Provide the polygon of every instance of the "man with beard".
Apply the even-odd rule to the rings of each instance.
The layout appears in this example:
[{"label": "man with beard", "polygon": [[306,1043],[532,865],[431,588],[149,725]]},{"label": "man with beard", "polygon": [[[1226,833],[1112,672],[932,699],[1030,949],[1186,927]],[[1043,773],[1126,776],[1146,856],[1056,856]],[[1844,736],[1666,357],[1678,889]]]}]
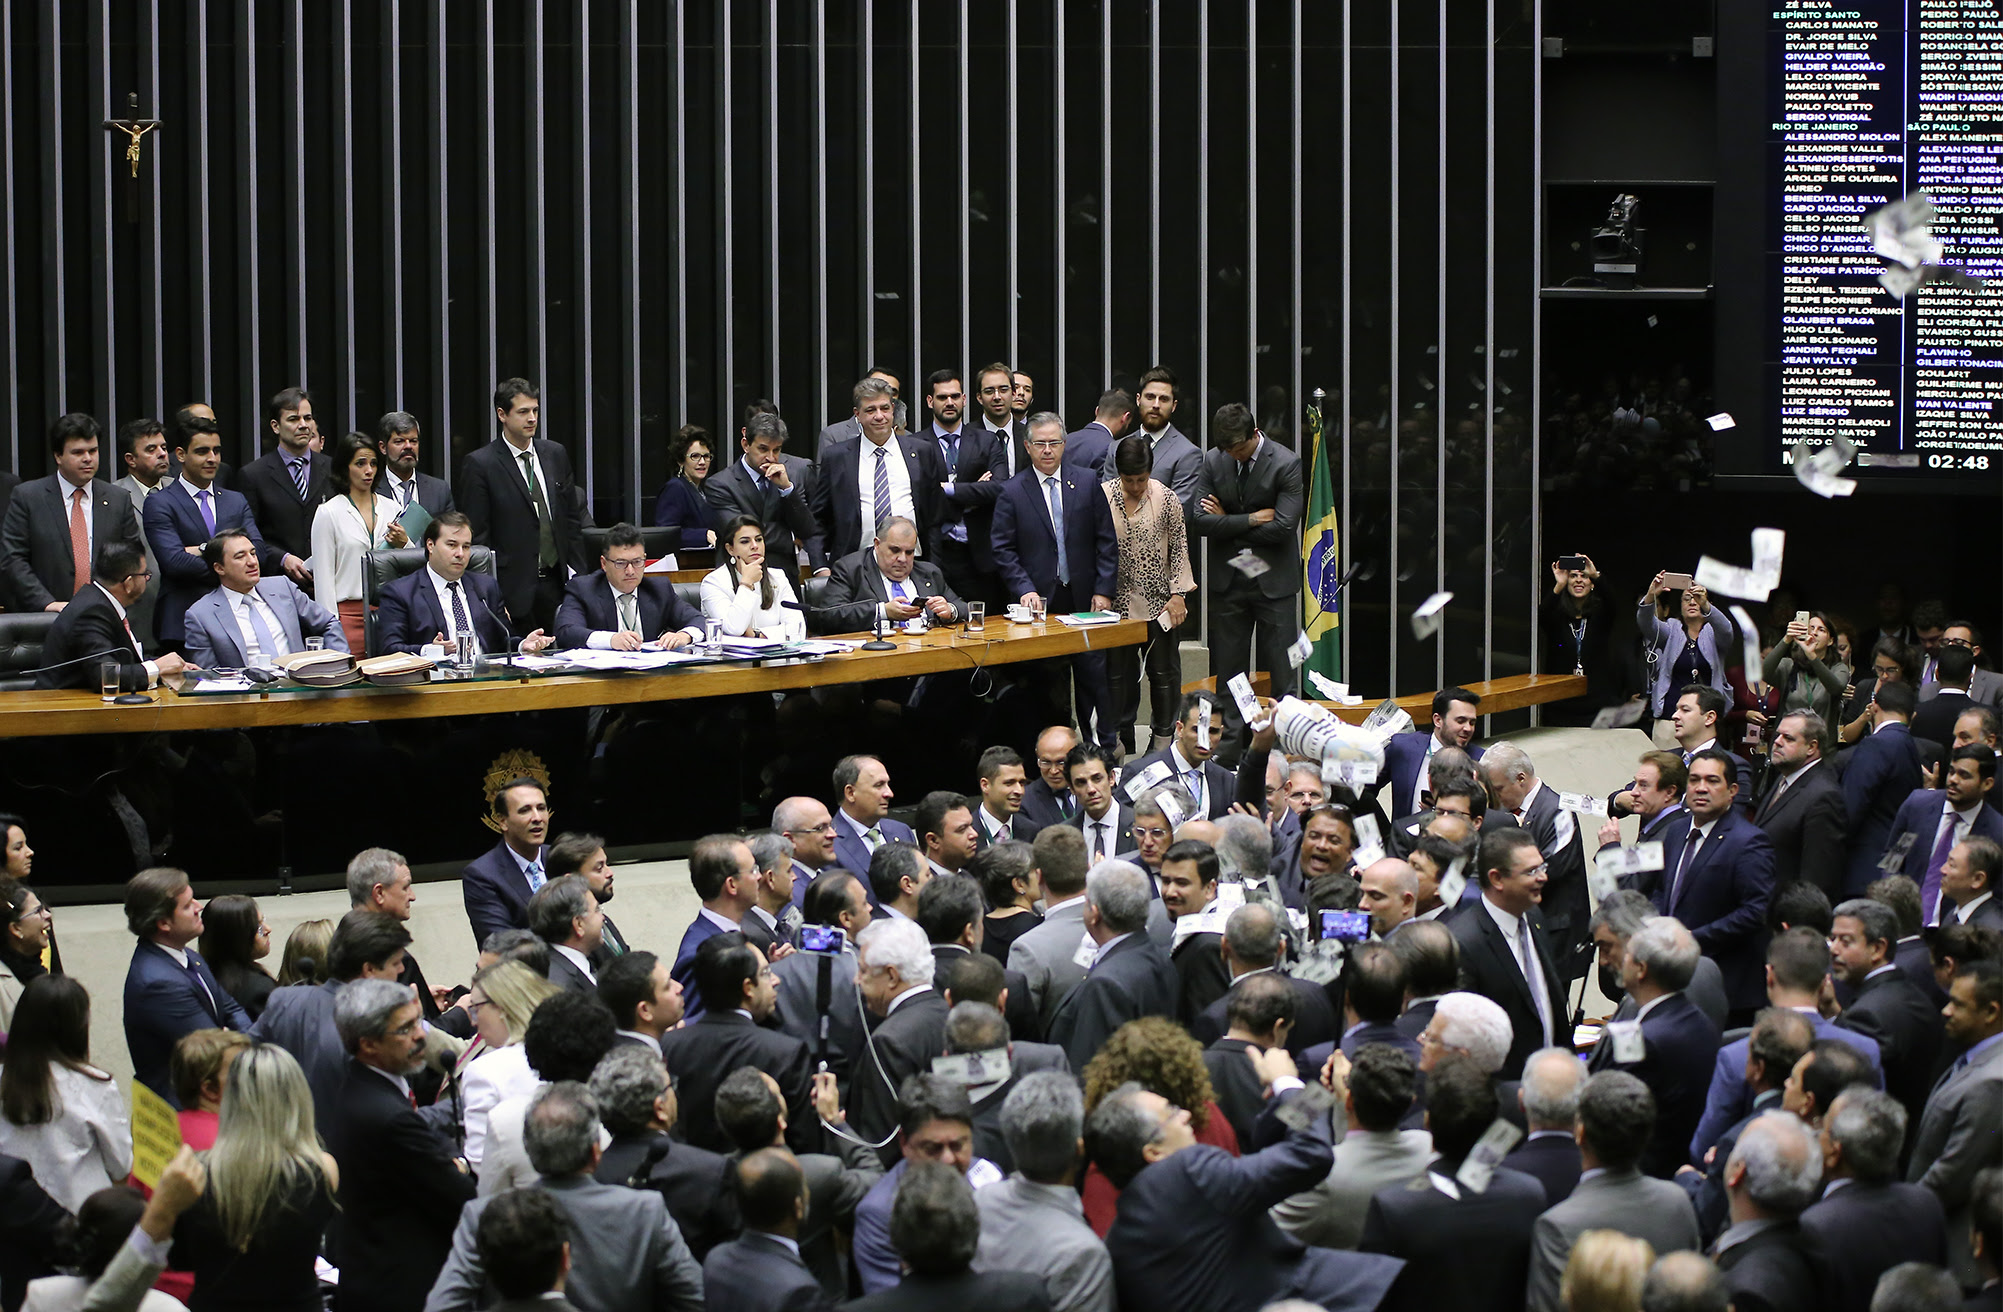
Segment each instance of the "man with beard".
[{"label": "man with beard", "polygon": [[[583,874],[601,912],[613,897],[614,878],[605,849],[604,839],[596,834],[567,833],[557,837],[547,848],[544,862],[547,878],[553,880],[569,874]],[[589,955],[594,971],[631,949],[610,917],[606,914],[603,919],[603,936],[600,946]]]},{"label": "man with beard", "polygon": [[450,487],[444,480],[419,471],[420,429],[414,417],[406,412],[395,411],[383,415],[378,422],[377,446],[382,460],[382,474],[378,486],[380,493],[397,503],[399,514],[413,504],[420,504],[431,518],[455,508]]}]

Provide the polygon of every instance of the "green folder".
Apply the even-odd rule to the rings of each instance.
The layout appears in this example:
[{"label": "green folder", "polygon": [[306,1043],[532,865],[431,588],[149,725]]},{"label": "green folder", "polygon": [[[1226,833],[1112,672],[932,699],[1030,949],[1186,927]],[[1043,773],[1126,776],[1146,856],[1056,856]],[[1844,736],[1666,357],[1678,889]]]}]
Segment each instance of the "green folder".
[{"label": "green folder", "polygon": [[422,543],[425,530],[432,521],[433,517],[418,501],[414,500],[397,516],[397,521],[406,531],[410,544],[415,545]]}]

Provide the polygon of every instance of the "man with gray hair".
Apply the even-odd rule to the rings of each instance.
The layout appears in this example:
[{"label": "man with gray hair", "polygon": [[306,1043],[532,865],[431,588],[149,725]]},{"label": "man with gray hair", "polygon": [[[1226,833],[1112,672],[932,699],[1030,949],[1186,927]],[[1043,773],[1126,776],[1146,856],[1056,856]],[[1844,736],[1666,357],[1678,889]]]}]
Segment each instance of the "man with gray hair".
[{"label": "man with gray hair", "polygon": [[[536,1186],[552,1196],[568,1217],[572,1233],[566,1294],[578,1307],[613,1312],[647,1312],[652,1309],[698,1312],[704,1307],[702,1272],[659,1193],[600,1183],[592,1177],[601,1157],[598,1103],[582,1083],[561,1080],[540,1090],[531,1101],[523,1128],[527,1157],[541,1176]],[[424,1305],[424,1312],[472,1312],[481,1306],[486,1275],[477,1240],[480,1218],[493,1199],[477,1199],[460,1213],[450,1255]]]},{"label": "man with gray hair", "polygon": [[[382,847],[370,847],[351,858],[346,871],[346,885],[352,908],[382,912],[408,923],[417,897],[408,864],[403,855]],[[441,1008],[450,1002],[433,992],[413,955],[406,949],[397,982],[413,987],[427,1022],[440,1026]],[[471,1021],[461,1009],[453,1008],[441,1026],[460,1039],[472,1038]]]},{"label": "man with gray hair", "polygon": [[[1717,1238],[1730,1221],[1725,1167],[1743,1131],[1767,1110],[1783,1111],[1788,1077],[1816,1041],[1815,1031],[1805,1016],[1784,1008],[1771,1007],[1759,1013],[1742,1057],[1743,1076],[1754,1093],[1751,1113],[1721,1133],[1702,1157],[1702,1167],[1686,1165],[1678,1170],[1674,1179],[1690,1191],[1698,1212],[1700,1227],[1707,1241]],[[1813,1197],[1800,1204],[1805,1208]]]},{"label": "man with gray hair", "polygon": [[1548,875],[1540,904],[1546,937],[1564,983],[1568,986],[1586,973],[1592,960],[1586,944],[1590,907],[1586,880],[1583,836],[1578,833],[1576,815],[1559,807],[1558,794],[1541,783],[1528,754],[1515,744],[1505,741],[1489,745],[1475,767],[1499,809],[1512,813],[1515,825],[1527,831],[1548,863]]},{"label": "man with gray hair", "polygon": [[1937,1194],[1924,1186],[1899,1182],[1899,1162],[1906,1129],[1906,1111],[1890,1093],[1854,1085],[1835,1096],[1821,1126],[1820,1143],[1826,1180],[1821,1199],[1801,1214],[1802,1233],[1821,1251],[1827,1278],[1823,1306],[1834,1312],[1869,1312],[1870,1294],[1882,1274],[1901,1263],[1919,1261],[1945,1267],[1948,1259],[1945,1214]]},{"label": "man with gray hair", "polygon": [[370,1254],[369,1261],[352,1263],[343,1280],[336,1306],[349,1312],[415,1312],[446,1258],[460,1207],[476,1193],[473,1180],[444,1134],[419,1117],[407,1080],[422,1065],[424,1038],[419,1005],[405,988],[385,978],[357,978],[335,994],[334,1024],[349,1058],[346,1078],[327,1129],[327,1141],[339,1167],[338,1201],[344,1213],[344,1237],[352,1252]]},{"label": "man with gray hair", "polygon": [[1083,925],[1096,950],[1084,980],[1064,1000],[1050,1026],[1048,1039],[1065,1049],[1072,1070],[1082,1072],[1098,1049],[1123,1023],[1145,1016],[1175,1017],[1180,979],[1171,960],[1146,932],[1152,891],[1147,873],[1127,861],[1101,862],[1088,876]]},{"label": "man with gray hair", "polygon": [[1627,941],[1620,968],[1623,987],[1638,1006],[1633,1020],[1612,1022],[1589,1060],[1589,1070],[1626,1069],[1647,1084],[1655,1098],[1657,1110],[1654,1133],[1641,1165],[1646,1174],[1667,1180],[1688,1160],[1690,1139],[1704,1109],[1709,1079],[1721,1040],[1718,1028],[1685,994],[1701,954],[1692,933],[1672,917],[1656,916],[1646,919]]},{"label": "man with gray hair", "polygon": [[1538,1050],[1527,1060],[1518,1093],[1528,1132],[1525,1141],[1505,1158],[1502,1165],[1536,1177],[1544,1186],[1548,1206],[1568,1199],[1576,1186],[1582,1169],[1579,1149],[1574,1134],[1579,1097],[1587,1077],[1586,1068],[1571,1050],[1557,1047]]},{"label": "man with gray hair", "polygon": [[595,994],[598,980],[590,958],[603,941],[603,915],[584,875],[574,874],[550,880],[531,898],[528,911],[531,929],[551,947],[547,979],[566,990]]},{"label": "man with gray hair", "polygon": [[1657,1259],[1644,1281],[1641,1296],[1641,1312],[1730,1312],[1729,1296],[1721,1275],[1714,1266],[1695,1253],[1673,1252]]},{"label": "man with gray hair", "polygon": [[1801,1231],[1798,1218],[1820,1192],[1823,1156],[1814,1136],[1800,1120],[1787,1112],[1773,1111],[1755,1117],[1740,1134],[1722,1170],[1730,1223],[1713,1245],[1712,1256],[1725,1277],[1735,1305],[1750,1312],[1812,1312],[1819,1304],[1820,1263]]},{"label": "man with gray hair", "polygon": [[856,982],[866,1008],[877,1020],[862,1052],[852,1060],[848,1116],[857,1134],[870,1144],[885,1141],[877,1152],[887,1168],[899,1154],[893,1137],[898,1125],[899,1092],[908,1076],[930,1072],[932,1059],[944,1051],[948,1007],[933,985],[935,960],[926,934],[913,920],[872,920],[857,940]]},{"label": "man with gray hair", "polygon": [[763,831],[751,835],[748,842],[758,873],[758,882],[753,902],[741,927],[750,941],[769,957],[775,944],[793,945],[802,917],[800,909],[794,904],[792,875],[793,847],[791,840],[776,832]]},{"label": "man with gray hair", "polygon": [[[1294,990],[1294,1018],[1286,1038],[1286,1047],[1298,1058],[1312,1047],[1336,1040],[1339,1030],[1334,1004],[1323,984],[1285,974],[1279,966],[1287,944],[1281,913],[1265,903],[1249,902],[1233,910],[1227,918],[1220,949],[1234,989],[1238,981],[1257,974],[1276,973]],[[1229,1031],[1230,990],[1195,1017],[1189,1026],[1194,1037],[1208,1048]]]},{"label": "man with gray hair", "polygon": [[1001,1130],[1016,1169],[1009,1177],[974,1194],[980,1217],[980,1243],[973,1265],[976,1271],[1025,1271],[1041,1273],[1053,1312],[1112,1312],[1116,1305],[1112,1268],[1105,1245],[1085,1221],[1077,1181],[1084,1112],[1077,1080],[1064,1072],[1042,1071],[1025,1076],[1009,1093],[1001,1107]]},{"label": "man with gray hair", "polygon": [[[1951,1274],[1935,1266],[1918,1262],[1907,1262],[1893,1268],[1880,1277],[1871,1297],[1869,1312],[1960,1312],[1963,1307],[1961,1288]],[[1980,1306],[1972,1299],[1967,1306]]]},{"label": "man with gray hair", "polygon": [[[1618,1003],[1613,1020],[1633,1020],[1640,1005],[1623,990],[1620,981],[1621,964],[1628,940],[1649,917],[1659,914],[1654,903],[1640,890],[1621,888],[1599,902],[1589,922],[1589,936],[1597,954],[1598,982],[1603,994]],[[1691,1001],[1722,1030],[1729,1013],[1722,974],[1716,960],[1700,955],[1695,971],[1685,990]]]},{"label": "man with gray hair", "polygon": [[1499,1005],[1479,993],[1450,992],[1439,999],[1430,1022],[1419,1038],[1421,1071],[1428,1071],[1445,1053],[1456,1052],[1470,1057],[1487,1075],[1494,1076],[1504,1065],[1514,1037],[1509,1017]]},{"label": "man with gray hair", "polygon": [[[658,1052],[648,1045],[618,1044],[600,1060],[592,1072],[587,1086],[598,1106],[601,1124],[610,1136],[593,1174],[601,1183],[653,1190],[662,1196],[697,1261],[702,1261],[713,1247],[733,1237],[740,1223],[730,1199],[731,1160],[723,1155],[669,1137],[680,1115],[675,1092]],[[752,1068],[744,1068],[765,1081],[772,1078]]]}]

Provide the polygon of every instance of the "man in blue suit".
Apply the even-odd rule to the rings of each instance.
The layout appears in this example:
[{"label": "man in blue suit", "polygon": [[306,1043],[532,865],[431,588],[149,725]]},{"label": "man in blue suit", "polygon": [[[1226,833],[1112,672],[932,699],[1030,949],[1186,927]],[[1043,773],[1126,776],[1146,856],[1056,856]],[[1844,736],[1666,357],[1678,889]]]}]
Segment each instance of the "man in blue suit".
[{"label": "man in blue suit", "polygon": [[646,556],[644,537],[636,526],[621,522],[607,531],[598,572],[569,579],[555,621],[556,646],[568,650],[580,648],[634,650],[649,642],[673,650],[704,637],[702,614],[683,600],[665,577],[645,577]]},{"label": "man in blue suit", "polygon": [[158,638],[163,644],[179,648],[185,637],[184,615],[193,601],[216,585],[215,575],[201,556],[202,547],[223,528],[238,528],[248,534],[264,571],[276,577],[282,573],[283,552],[263,541],[246,498],[215,484],[221,462],[221,445],[215,420],[195,415],[188,419],[182,445],[176,449],[181,475],[147,498],[142,516],[145,534],[164,577],[155,616]]},{"label": "man in blue suit", "polygon": [[1664,873],[1665,912],[1687,925],[1703,953],[1719,963],[1732,1025],[1747,1023],[1766,998],[1763,967],[1768,937],[1764,916],[1773,887],[1772,842],[1734,804],[1737,792],[1730,753],[1706,748],[1690,761],[1686,798],[1692,824],[1675,868]]},{"label": "man in blue suit", "polygon": [[1621,1039],[1596,1046],[1589,1070],[1623,1069],[1647,1084],[1658,1106],[1655,1124],[1640,1164],[1644,1173],[1667,1180],[1688,1160],[1688,1143],[1705,1107],[1705,1068],[1715,1063],[1721,1032],[1685,993],[1702,955],[1688,929],[1672,918],[1657,916],[1646,920],[1627,941],[1621,968],[1622,987],[1638,1004],[1636,1019],[1643,1042],[1640,1056],[1621,1061]]},{"label": "man in blue suit", "polygon": [[322,606],[285,577],[263,578],[255,545],[245,531],[225,528],[204,546],[202,559],[219,578],[221,586],[195,600],[184,617],[187,662],[199,668],[236,668],[274,663],[279,657],[303,650],[305,636],[318,636],[329,649],[346,651],[349,646],[338,615]]},{"label": "man in blue suit", "polygon": [[492,799],[492,811],[503,832],[501,842],[462,870],[462,897],[477,947],[499,930],[529,928],[528,903],[547,881],[543,854],[551,814],[543,785],[533,778],[520,777],[505,783]]},{"label": "man in blue suit", "polygon": [[1910,794],[1897,813],[1888,840],[1887,852],[1907,835],[1912,836],[1899,870],[1920,887],[1922,924],[1929,926],[1941,924],[1943,912],[1951,915],[1954,907],[1941,901],[1942,872],[1955,844],[1977,836],[2003,843],[2003,816],[1990,802],[1995,784],[1996,755],[1987,745],[1973,744],[1952,749],[1940,790],[1919,789]]},{"label": "man in blue suit", "polygon": [[[1046,411],[1029,420],[1030,466],[1004,485],[996,504],[993,527],[994,556],[1008,598],[1034,608],[1040,599],[1052,613],[1110,609],[1116,588],[1118,545],[1108,500],[1092,470],[1065,461],[1066,440],[1059,417]],[[1071,658],[1078,691],[1077,710],[1082,735],[1110,747],[1118,742],[1118,726],[1114,724],[1104,652],[1085,652]],[[1054,701],[1063,702],[1060,677],[1052,691]]]},{"label": "man in blue suit", "polygon": [[[1816,1040],[1833,1039],[1847,1043],[1869,1062],[1875,1082],[1882,1084],[1878,1043],[1869,1035],[1847,1028],[1821,1016],[1817,1004],[1818,991],[1829,972],[1831,959],[1827,936],[1809,926],[1795,926],[1776,935],[1767,951],[1767,994],[1771,1007],[1797,1011],[1810,1023]],[[1752,1092],[1746,1077],[1749,1037],[1723,1045],[1718,1051],[1703,1111],[1689,1144],[1691,1162],[1700,1164],[1725,1130],[1752,1112]],[[1776,1076],[1776,1088],[1788,1072]]]},{"label": "man in blue suit", "polygon": [[1433,701],[1430,732],[1416,730],[1392,736],[1386,744],[1384,766],[1375,785],[1365,795],[1372,801],[1388,786],[1392,794],[1386,803],[1388,813],[1399,816],[1419,814],[1431,807],[1429,767],[1434,754],[1443,748],[1459,748],[1477,763],[1484,752],[1472,744],[1479,718],[1480,696],[1463,688],[1450,686],[1437,692]]},{"label": "man in blue suit", "polygon": [[[889,817],[890,804],[894,797],[885,765],[877,757],[853,754],[838,761],[833,774],[833,784],[839,799],[834,817],[833,863],[858,875],[867,875],[874,852],[886,842],[895,841],[918,846],[910,827]],[[872,909],[877,904],[871,896]]]},{"label": "man in blue suit", "polygon": [[[1096,405],[1094,419],[1078,432],[1066,434],[1065,462],[1080,466],[1095,486],[1100,480],[1100,472],[1116,442],[1131,429],[1134,421],[1134,404],[1132,395],[1119,387],[1103,393]],[[1033,429],[1033,415],[1030,422]]]},{"label": "man in blue suit", "polygon": [[1916,705],[1916,694],[1910,684],[1881,682],[1872,701],[1872,731],[1844,756],[1843,799],[1850,824],[1850,856],[1843,885],[1844,893],[1857,897],[1880,874],[1878,863],[1886,853],[1895,819],[1903,803],[1923,784],[1919,752],[1908,727]]},{"label": "man in blue suit", "polygon": [[703,942],[722,933],[742,933],[742,924],[755,902],[760,875],[749,845],[738,835],[716,834],[699,839],[689,857],[690,878],[702,906],[681,939],[670,975],[683,986],[685,1021],[693,1023],[707,1008],[696,975],[696,956]]},{"label": "man in blue suit", "polygon": [[[381,655],[393,652],[416,653],[425,645],[438,644],[451,651],[460,633],[472,633],[480,654],[506,653],[510,648],[510,623],[500,587],[491,576],[468,571],[474,539],[470,520],[463,512],[450,511],[433,518],[424,533],[427,567],[383,587],[377,614],[377,642]],[[520,641],[521,652],[532,653],[550,644],[551,638],[539,628]]]},{"label": "man in blue suit", "polygon": [[138,940],[128,971],[123,998],[125,1035],[136,1079],[178,1107],[169,1071],[170,1058],[180,1037],[197,1029],[226,1028],[247,1033],[252,1022],[241,1006],[220,986],[199,953],[189,946],[203,933],[202,910],[195,900],[185,871],[157,866],[140,872],[127,883],[124,904],[127,927]]}]

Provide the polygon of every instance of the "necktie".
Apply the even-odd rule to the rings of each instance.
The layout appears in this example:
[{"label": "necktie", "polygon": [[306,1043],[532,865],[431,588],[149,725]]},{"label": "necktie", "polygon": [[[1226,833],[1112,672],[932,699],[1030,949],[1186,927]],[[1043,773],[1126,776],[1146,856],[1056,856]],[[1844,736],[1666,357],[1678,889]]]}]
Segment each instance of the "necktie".
[{"label": "necktie", "polygon": [[631,593],[623,593],[618,596],[618,608],[621,630],[636,633],[641,633],[636,597]]},{"label": "necktie", "polygon": [[215,999],[194,963],[193,957],[189,957],[183,963],[183,969],[195,986],[198,997],[207,1012],[220,1023],[220,1013]]},{"label": "necktie", "polygon": [[867,844],[872,853],[883,844],[885,840],[879,828],[872,826],[865,834]]},{"label": "necktie", "polygon": [[1069,573],[1066,549],[1062,498],[1058,479],[1054,476],[1046,476],[1044,480],[1048,505],[1056,544],[1058,582],[1066,586],[1069,582]]},{"label": "necktie", "polygon": [[128,641],[136,654],[143,654],[141,647],[130,625],[128,618],[121,614],[121,622],[128,637]]},{"label": "necktie", "polygon": [[293,481],[297,489],[299,497],[303,500],[308,496],[308,462],[307,458],[293,459],[288,458],[287,461]]},{"label": "necktie", "polygon": [[1249,476],[1252,462],[1248,460],[1238,462],[1238,475],[1241,482]]},{"label": "necktie", "polygon": [[1531,939],[1526,915],[1518,919],[1518,944],[1522,960],[1523,971],[1533,997],[1539,1017],[1546,1047],[1553,1042],[1552,1020],[1548,990],[1540,986],[1539,973],[1536,963],[1535,949]]},{"label": "necktie", "polygon": [[407,509],[411,503],[415,482],[415,474],[412,478],[404,482],[399,489],[399,503],[402,508]]},{"label": "necktie", "polygon": [[252,599],[246,595],[243,604],[245,613],[249,620],[252,632],[252,641],[258,650],[246,653],[247,663],[256,663],[260,657],[265,660],[272,660],[284,654],[277,639]]},{"label": "necktie", "polygon": [[1203,796],[1203,775],[1200,767],[1188,771],[1186,778],[1191,798],[1197,815],[1202,815],[1205,811],[1205,802]]},{"label": "necktie", "polygon": [[1666,910],[1668,914],[1673,914],[1685,875],[1694,863],[1694,858],[1704,838],[1702,833],[1693,829],[1680,859],[1675,878],[1672,882]]},{"label": "necktie", "polygon": [[88,531],[83,511],[84,489],[73,489],[69,528],[73,561],[73,595],[89,585],[91,574],[91,557]]},{"label": "necktie", "polygon": [[1939,898],[1942,868],[1953,847],[1959,827],[1959,820],[1950,806],[1947,810],[1942,831],[1930,857],[1921,891],[1921,899],[1924,925],[1933,926],[1939,923]]},{"label": "necktie", "polygon": [[545,569],[552,567],[558,562],[549,507],[537,479],[533,452],[521,452],[518,457],[521,463],[538,520],[538,564]]},{"label": "necktie", "polygon": [[864,525],[862,530],[863,546],[868,548],[876,528],[892,513],[890,484],[887,469],[887,443],[875,448],[876,463],[873,478],[873,517],[876,523]]},{"label": "necktie", "polygon": [[540,860],[529,863],[524,872],[532,894],[541,890],[547,881]]},{"label": "necktie", "polygon": [[1075,813],[1075,795],[1068,792],[1058,795],[1058,800],[1062,814],[1068,819]]},{"label": "necktie", "polygon": [[202,515],[209,534],[213,538],[217,525],[216,517],[212,502],[212,491],[205,489],[198,493],[198,499]]},{"label": "necktie", "polygon": [[940,434],[941,454],[945,462],[948,473],[954,473],[957,469],[957,462],[958,434]]},{"label": "necktie", "polygon": [[460,581],[454,580],[447,585],[452,601],[452,618],[455,631],[449,636],[456,639],[457,634],[475,632],[464,604]]}]

